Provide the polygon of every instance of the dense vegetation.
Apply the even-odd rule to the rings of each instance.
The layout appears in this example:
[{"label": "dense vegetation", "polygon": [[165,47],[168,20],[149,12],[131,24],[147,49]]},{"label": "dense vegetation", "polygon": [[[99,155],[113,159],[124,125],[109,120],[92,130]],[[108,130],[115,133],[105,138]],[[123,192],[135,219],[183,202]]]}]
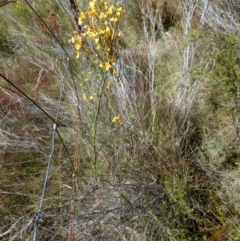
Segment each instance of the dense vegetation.
[{"label": "dense vegetation", "polygon": [[240,184],[239,180],[240,136],[239,129],[240,107],[239,103],[240,65],[240,0],[141,0],[121,1],[107,0],[79,1],[19,0],[0,7],[0,166],[0,240],[73,240],[200,241],[240,241]]}]

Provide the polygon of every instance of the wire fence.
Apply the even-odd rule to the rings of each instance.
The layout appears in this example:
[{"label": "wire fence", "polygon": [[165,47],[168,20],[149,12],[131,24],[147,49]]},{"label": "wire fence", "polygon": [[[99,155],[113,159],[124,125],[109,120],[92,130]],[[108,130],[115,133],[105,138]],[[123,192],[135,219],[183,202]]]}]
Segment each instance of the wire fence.
[{"label": "wire fence", "polygon": [[[59,85],[59,97],[58,102],[56,107],[56,112],[55,117],[51,116],[43,107],[34,100],[20,88],[9,79],[4,74],[0,73],[1,78],[6,81],[12,93],[16,93],[16,96],[27,99],[29,101],[45,115],[52,123],[52,131],[51,146],[49,156],[47,163],[47,167],[45,173],[45,177],[40,199],[38,211],[33,214],[29,214],[18,219],[7,230],[0,234],[0,239],[6,236],[13,231],[15,227],[25,220],[28,220],[27,223],[23,224],[23,227],[10,238],[10,240],[18,239],[22,232],[26,231],[30,226],[34,225],[32,240],[37,240],[39,224],[42,217],[42,213],[44,209],[43,204],[45,197],[47,185],[49,180],[49,176],[51,171],[51,165],[54,154],[56,150],[56,137],[57,135],[63,146],[72,169],[72,175],[71,179],[76,177],[76,175],[72,159],[64,141],[58,129],[59,124],[64,125],[59,118],[59,114],[60,114],[66,76],[67,72],[70,72],[73,82],[75,81],[73,76],[72,69],[70,61],[70,57],[68,53],[65,49],[61,42],[58,38],[38,13],[29,2],[26,0],[25,1],[29,8],[41,22],[47,30],[53,37],[59,45],[65,54],[67,59],[63,65],[65,69],[65,72]],[[11,136],[18,139],[19,137],[7,132],[6,136],[6,131],[2,130],[1,131],[3,142],[2,144],[3,146],[5,141],[9,146],[9,141],[4,137]],[[26,196],[22,193],[10,192],[2,191],[1,194],[10,195],[15,195]],[[14,1],[0,1],[0,8],[10,2],[16,2]],[[13,143],[11,146],[16,147],[16,143]],[[20,144],[26,146],[26,142]],[[78,95],[75,85],[76,96]],[[25,195],[29,197],[28,193]],[[28,82],[27,78],[25,81]]]}]

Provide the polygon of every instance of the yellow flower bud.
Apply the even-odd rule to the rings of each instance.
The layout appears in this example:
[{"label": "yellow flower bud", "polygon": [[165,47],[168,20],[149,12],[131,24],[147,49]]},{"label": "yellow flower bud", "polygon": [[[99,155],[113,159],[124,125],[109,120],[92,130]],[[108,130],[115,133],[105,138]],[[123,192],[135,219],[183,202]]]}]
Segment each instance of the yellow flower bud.
[{"label": "yellow flower bud", "polygon": [[110,61],[111,65],[115,65],[116,61],[115,59],[111,59]]},{"label": "yellow flower bud", "polygon": [[114,86],[115,86],[115,83],[111,81],[108,81],[107,84],[106,88],[109,89]]},{"label": "yellow flower bud", "polygon": [[110,67],[111,69],[111,65],[108,61],[107,63],[106,61],[105,66],[106,71],[109,71]]},{"label": "yellow flower bud", "polygon": [[111,29],[108,27],[106,27],[105,33],[108,35],[112,34],[111,33]]},{"label": "yellow flower bud", "polygon": [[96,8],[95,7],[95,3],[96,2],[92,1],[89,3],[89,7],[92,9]]},{"label": "yellow flower bud", "polygon": [[102,46],[98,43],[96,46],[96,48],[98,51],[101,47]]},{"label": "yellow flower bud", "polygon": [[82,47],[81,46],[79,43],[76,43],[74,46],[75,49],[78,50]]},{"label": "yellow flower bud", "polygon": [[116,69],[113,70],[113,75],[118,76],[118,73]]},{"label": "yellow flower bud", "polygon": [[112,5],[106,12],[106,14],[111,15],[113,14],[114,7]]},{"label": "yellow flower bud", "polygon": [[73,43],[75,42],[75,38],[73,36],[70,40],[70,43],[74,44]]},{"label": "yellow flower bud", "polygon": [[121,125],[122,123],[123,125],[123,123],[122,119],[118,116],[115,116],[112,121],[113,123]]},{"label": "yellow flower bud", "polygon": [[118,20],[119,19],[113,17],[109,19],[111,23],[112,22],[115,22],[115,24]]},{"label": "yellow flower bud", "polygon": [[105,67],[104,66],[103,63],[100,63],[99,66],[101,68]]}]

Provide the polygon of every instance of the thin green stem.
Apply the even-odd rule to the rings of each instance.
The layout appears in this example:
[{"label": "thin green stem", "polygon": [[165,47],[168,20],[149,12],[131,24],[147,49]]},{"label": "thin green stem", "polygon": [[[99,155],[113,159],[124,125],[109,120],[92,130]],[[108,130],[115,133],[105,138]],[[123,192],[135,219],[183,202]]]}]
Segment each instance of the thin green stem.
[{"label": "thin green stem", "polygon": [[98,158],[97,141],[97,137],[98,123],[98,119],[100,111],[101,106],[101,102],[104,92],[107,78],[104,78],[103,82],[102,83],[99,95],[99,97],[97,105],[97,109],[94,122],[93,131],[93,140],[94,158],[94,172],[95,180],[97,177],[97,166]]}]

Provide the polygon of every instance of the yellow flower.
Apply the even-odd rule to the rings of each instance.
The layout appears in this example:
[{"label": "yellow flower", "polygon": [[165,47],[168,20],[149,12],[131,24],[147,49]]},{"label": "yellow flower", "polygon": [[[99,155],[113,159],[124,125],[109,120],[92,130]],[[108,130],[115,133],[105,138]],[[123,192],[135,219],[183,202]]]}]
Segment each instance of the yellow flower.
[{"label": "yellow flower", "polygon": [[107,84],[106,88],[109,89],[114,86],[115,86],[115,83],[111,81],[108,81]]},{"label": "yellow flower", "polygon": [[98,44],[100,40],[99,38],[95,38],[95,43]]},{"label": "yellow flower", "polygon": [[74,46],[75,49],[78,50],[82,47],[81,46],[79,43],[76,43]]},{"label": "yellow flower", "polygon": [[118,76],[118,73],[116,69],[113,70],[113,75]]},{"label": "yellow flower", "polygon": [[119,19],[121,16],[121,14],[118,10],[116,13],[117,18]]},{"label": "yellow flower", "polygon": [[101,29],[99,32],[100,35],[104,35],[105,33],[105,29]]},{"label": "yellow flower", "polygon": [[98,44],[96,44],[96,48],[98,51],[101,47],[101,46],[98,42]]},{"label": "yellow flower", "polygon": [[106,61],[105,66],[106,71],[109,71],[110,67],[111,69],[111,65],[108,61],[107,63]]},{"label": "yellow flower", "polygon": [[104,20],[106,18],[106,14],[102,12],[101,12],[99,16],[100,21],[101,20]]},{"label": "yellow flower", "polygon": [[[92,55],[91,61],[93,61],[95,65],[100,67],[105,71],[110,71],[113,76],[118,74],[116,70],[114,70],[113,66],[117,60],[118,56],[117,57],[118,48],[120,48],[117,40],[121,37],[121,33],[117,29],[117,24],[120,18],[125,11],[123,8],[118,5],[114,5],[110,4],[105,0],[89,0],[88,11],[80,12],[78,16],[78,23],[83,26],[83,31],[80,33],[74,33],[72,38],[69,41],[73,46],[76,52],[77,58],[79,58],[82,53],[86,56]],[[101,60],[106,59],[107,57],[108,61],[101,62]],[[93,50],[97,53],[93,56]],[[114,55],[115,59],[111,59],[116,51]],[[92,43],[95,46],[92,49]],[[85,48],[82,47],[86,44]]]},{"label": "yellow flower", "polygon": [[78,23],[80,25],[84,24],[83,23],[83,19],[87,18],[86,17],[85,13],[83,12],[82,12],[79,14]]},{"label": "yellow flower", "polygon": [[117,37],[121,37],[121,32],[119,30],[116,34]]},{"label": "yellow flower", "polygon": [[[97,14],[97,12],[95,8],[93,8],[92,11],[89,11],[88,14],[91,18],[92,17],[96,16]],[[92,18],[92,23],[94,19]]]},{"label": "yellow flower", "polygon": [[84,92],[83,97],[83,99],[86,100],[87,98],[86,94]]},{"label": "yellow flower", "polygon": [[93,101],[94,97],[92,96],[90,96],[89,99],[91,101]]},{"label": "yellow flower", "polygon": [[122,119],[118,116],[115,116],[112,121],[114,123],[119,125],[123,124],[123,123]]},{"label": "yellow flower", "polygon": [[84,12],[81,12],[79,15],[79,19],[81,20],[85,18],[86,16]]},{"label": "yellow flower", "polygon": [[115,65],[116,61],[115,59],[111,59],[110,61],[111,65]]},{"label": "yellow flower", "polygon": [[81,49],[84,42],[84,39],[83,38],[78,36],[75,40],[74,38],[74,44],[75,42],[74,47],[77,51]]},{"label": "yellow flower", "polygon": [[91,1],[89,4],[89,6],[91,9],[95,9],[95,1]]},{"label": "yellow flower", "polygon": [[109,3],[105,2],[104,3],[105,10],[109,9],[108,8],[108,4]]},{"label": "yellow flower", "polygon": [[89,37],[93,39],[97,39],[98,37],[98,32],[94,31],[89,31],[88,33]]},{"label": "yellow flower", "polygon": [[106,14],[111,15],[113,14],[114,7],[112,5],[106,12]]},{"label": "yellow flower", "polygon": [[106,50],[106,54],[109,55],[111,54],[111,48],[107,48]]},{"label": "yellow flower", "polygon": [[118,13],[120,13],[120,15],[125,14],[125,9],[121,7],[120,6],[117,10]]},{"label": "yellow flower", "polygon": [[104,68],[104,66],[102,62],[99,64],[100,69],[101,68]]},{"label": "yellow flower", "polygon": [[109,27],[106,27],[105,31],[106,35],[110,35],[111,33],[111,31]]},{"label": "yellow flower", "polygon": [[108,72],[111,67],[111,64],[108,62],[105,63],[105,65],[102,61],[99,65],[100,68],[105,68],[106,72],[107,70]]},{"label": "yellow flower", "polygon": [[115,22],[115,24],[118,20],[119,19],[113,17],[109,19],[111,23],[112,22]]},{"label": "yellow flower", "polygon": [[70,37],[72,38],[68,41],[73,44],[75,42],[75,38],[74,37]]}]

